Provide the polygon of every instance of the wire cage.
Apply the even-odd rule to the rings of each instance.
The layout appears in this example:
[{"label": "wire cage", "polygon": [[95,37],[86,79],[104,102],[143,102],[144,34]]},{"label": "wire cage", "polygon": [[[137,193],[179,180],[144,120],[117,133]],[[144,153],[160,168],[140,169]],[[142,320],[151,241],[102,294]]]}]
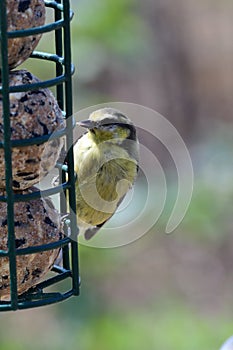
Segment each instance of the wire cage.
[{"label": "wire cage", "polygon": [[[75,295],[79,295],[79,287],[80,283],[78,265],[78,242],[70,238],[77,236],[76,208],[75,199],[75,179],[73,159],[73,130],[74,124],[72,118],[72,76],[74,72],[74,67],[71,61],[70,23],[73,17],[73,13],[71,9],[69,0],[45,1],[45,6],[53,10],[53,20],[48,24],[23,30],[7,31],[7,0],[0,0],[0,29],[1,49],[0,56],[2,62],[0,96],[2,100],[4,132],[4,138],[0,144],[0,148],[4,149],[6,186],[4,195],[0,195],[0,202],[7,202],[7,210],[8,241],[7,250],[0,250],[0,259],[7,257],[9,262],[10,280],[10,300],[0,300],[0,311],[4,311],[31,308],[56,303]],[[54,139],[64,137],[66,141],[67,157],[67,165],[58,164],[60,181],[57,186],[24,194],[15,192],[12,187],[12,148],[43,144],[51,137]],[[20,140],[11,140],[10,103],[10,94],[45,88],[54,86],[56,90],[56,98],[60,107],[64,114],[65,124],[64,128],[51,134]],[[68,225],[63,229],[67,231],[63,238],[55,242],[22,248],[16,246],[14,215],[14,203],[19,202],[25,202],[41,197],[47,197],[59,193],[61,213],[67,212],[67,202],[64,198],[68,194],[70,211]],[[56,75],[51,79],[24,85],[10,86],[9,81],[8,54],[8,39],[24,37],[49,32],[54,32],[55,53],[39,52],[35,51],[31,54],[30,58],[52,62],[56,67]],[[22,295],[17,295],[17,257],[19,256],[44,252],[56,248],[61,248],[62,256],[62,266],[53,265],[51,276],[34,286]],[[60,292],[57,283],[67,279],[70,288],[64,292]],[[59,291],[44,290],[51,286]]]}]

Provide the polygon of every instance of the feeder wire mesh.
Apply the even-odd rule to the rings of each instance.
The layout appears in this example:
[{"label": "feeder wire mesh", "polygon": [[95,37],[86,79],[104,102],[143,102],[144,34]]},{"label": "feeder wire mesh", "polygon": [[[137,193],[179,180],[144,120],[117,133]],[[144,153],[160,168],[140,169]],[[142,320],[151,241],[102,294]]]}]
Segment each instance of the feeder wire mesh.
[{"label": "feeder wire mesh", "polygon": [[[0,148],[4,149],[6,188],[6,194],[0,196],[0,202],[7,202],[8,250],[0,250],[0,258],[9,257],[10,285],[10,300],[0,300],[0,311],[23,309],[41,306],[59,302],[79,293],[78,243],[70,238],[77,234],[75,191],[75,178],[73,158],[73,129],[74,125],[72,115],[72,76],[74,72],[74,67],[71,62],[71,51],[70,24],[73,14],[68,0],[45,1],[45,6],[54,10],[54,22],[37,27],[7,32],[7,0],[0,0],[0,38],[1,50],[0,55],[2,64],[1,71],[1,83],[0,92],[2,99],[4,130],[4,137],[0,144]],[[24,194],[14,192],[12,186],[12,148],[43,144],[48,140],[65,137],[67,153],[67,166],[59,166],[60,182],[57,186]],[[14,211],[14,203],[23,202],[60,193],[60,210],[67,213],[66,192],[68,192],[70,210],[69,219],[69,227],[65,230],[71,234],[55,242],[23,248],[17,248],[15,242]],[[51,134],[20,140],[11,140],[10,103],[10,94],[56,86],[56,99],[65,116],[66,127]],[[54,32],[55,47],[56,53],[36,52],[31,53],[31,58],[56,63],[56,77],[47,80],[36,82],[31,84],[10,86],[8,62],[8,39],[52,32]],[[54,266],[52,270],[55,275],[41,282],[22,295],[17,295],[17,256],[38,253],[62,247],[63,266]],[[65,292],[45,292],[45,288],[52,286],[68,278],[71,282],[71,288]]]}]

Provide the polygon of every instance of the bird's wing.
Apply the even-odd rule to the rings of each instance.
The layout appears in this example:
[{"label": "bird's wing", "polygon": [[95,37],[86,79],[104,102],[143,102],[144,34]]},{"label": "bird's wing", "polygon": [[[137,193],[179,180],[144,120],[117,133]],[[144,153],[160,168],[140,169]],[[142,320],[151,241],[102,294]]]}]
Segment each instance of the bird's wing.
[{"label": "bird's wing", "polygon": [[[84,236],[86,240],[90,240],[103,226],[107,222],[108,222],[115,213],[115,211],[109,218],[100,224],[86,229],[84,235]],[[124,195],[119,201],[117,205],[117,209],[119,207],[125,197]]]}]

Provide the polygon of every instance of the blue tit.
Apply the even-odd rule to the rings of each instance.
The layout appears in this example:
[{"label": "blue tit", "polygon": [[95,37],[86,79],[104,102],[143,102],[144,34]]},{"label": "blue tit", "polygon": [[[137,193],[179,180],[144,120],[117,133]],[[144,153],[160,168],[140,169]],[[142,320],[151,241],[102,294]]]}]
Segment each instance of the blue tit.
[{"label": "blue tit", "polygon": [[111,108],[104,108],[91,113],[88,119],[77,123],[81,127],[87,128],[87,132],[78,140],[74,146],[74,166],[77,174],[76,187],[76,206],[77,218],[80,234],[84,234],[86,239],[90,239],[111,217],[115,212],[128,191],[134,183],[137,176],[139,165],[139,144],[135,126],[129,118],[118,110]]}]

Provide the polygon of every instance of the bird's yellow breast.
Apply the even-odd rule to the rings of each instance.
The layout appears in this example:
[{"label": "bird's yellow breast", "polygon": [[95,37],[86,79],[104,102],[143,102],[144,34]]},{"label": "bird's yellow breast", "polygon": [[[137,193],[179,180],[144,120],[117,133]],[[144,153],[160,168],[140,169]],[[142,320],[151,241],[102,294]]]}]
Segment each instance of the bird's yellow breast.
[{"label": "bird's yellow breast", "polygon": [[119,203],[135,180],[137,173],[137,162],[131,158],[126,150],[119,145],[107,142],[96,144],[87,132],[74,146],[74,156],[75,168],[78,178],[76,184],[76,190],[77,212],[78,219],[92,225],[99,225],[109,219],[115,211]]}]

